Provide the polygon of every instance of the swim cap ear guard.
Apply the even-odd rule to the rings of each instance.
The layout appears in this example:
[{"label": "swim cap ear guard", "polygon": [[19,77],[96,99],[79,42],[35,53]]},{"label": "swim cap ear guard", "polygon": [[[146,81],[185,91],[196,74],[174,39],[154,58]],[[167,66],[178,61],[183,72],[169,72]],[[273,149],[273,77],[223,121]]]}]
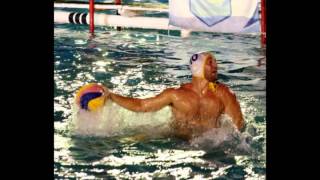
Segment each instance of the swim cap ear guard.
[{"label": "swim cap ear guard", "polygon": [[80,89],[76,95],[76,102],[78,106],[82,109],[89,111],[95,111],[97,110],[104,105],[105,101],[104,90],[102,85],[96,84],[92,83],[94,84],[89,84],[82,87]]},{"label": "swim cap ear guard", "polygon": [[190,59],[190,67],[192,74],[192,76],[203,78],[205,78],[204,75],[204,69],[206,61],[206,57],[202,51],[201,53],[197,53],[192,55]]},{"label": "swim cap ear guard", "polygon": [[198,54],[193,54],[191,58],[190,59],[190,64],[192,64],[192,62],[197,60],[198,58]]}]

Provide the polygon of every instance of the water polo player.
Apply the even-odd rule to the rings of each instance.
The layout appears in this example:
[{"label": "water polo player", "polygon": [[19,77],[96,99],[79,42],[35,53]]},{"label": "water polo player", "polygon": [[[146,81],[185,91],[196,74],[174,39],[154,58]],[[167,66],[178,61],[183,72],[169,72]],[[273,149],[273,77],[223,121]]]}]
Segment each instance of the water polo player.
[{"label": "water polo player", "polygon": [[210,52],[203,52],[192,55],[190,62],[190,67],[192,74],[192,82],[182,85],[178,88],[169,88],[154,97],[142,99],[136,98],[126,97],[109,92],[107,88],[98,84],[90,84],[83,87],[77,93],[76,101],[79,107],[88,111],[95,111],[103,106],[107,100],[111,99],[112,101],[129,110],[137,112],[146,112],[157,111],[166,106],[171,106],[173,117],[173,121],[171,122],[171,126],[176,137],[187,139],[197,136],[210,129],[219,127],[219,118],[222,114],[226,114],[230,116],[235,126],[240,130],[244,124],[243,116],[238,102],[234,93],[224,84],[217,82],[217,65],[215,57]]}]

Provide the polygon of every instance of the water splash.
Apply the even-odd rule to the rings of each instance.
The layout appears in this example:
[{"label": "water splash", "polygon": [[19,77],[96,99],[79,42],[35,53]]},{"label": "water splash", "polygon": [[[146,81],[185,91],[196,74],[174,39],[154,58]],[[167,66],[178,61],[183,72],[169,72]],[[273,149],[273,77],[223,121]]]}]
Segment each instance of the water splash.
[{"label": "water splash", "polygon": [[229,116],[223,114],[220,118],[219,120],[221,125],[221,127],[212,129],[204,133],[200,136],[195,138],[190,141],[190,145],[197,148],[203,149],[207,152],[212,152],[218,150],[216,149],[221,150],[229,154],[235,153],[238,154],[240,153],[247,154],[252,152],[251,145],[251,141],[252,137],[247,133],[246,132],[242,133],[239,131],[237,129]]},{"label": "water splash", "polygon": [[109,100],[106,104],[100,111],[94,112],[90,112],[80,109],[75,105],[73,107],[72,127],[74,134],[79,135],[99,136],[103,136],[107,137],[121,135],[130,135],[142,133],[147,136],[155,137],[169,131],[169,122],[170,122],[172,113],[170,107],[166,107],[156,112],[150,112],[144,113],[134,112],[126,109]]}]

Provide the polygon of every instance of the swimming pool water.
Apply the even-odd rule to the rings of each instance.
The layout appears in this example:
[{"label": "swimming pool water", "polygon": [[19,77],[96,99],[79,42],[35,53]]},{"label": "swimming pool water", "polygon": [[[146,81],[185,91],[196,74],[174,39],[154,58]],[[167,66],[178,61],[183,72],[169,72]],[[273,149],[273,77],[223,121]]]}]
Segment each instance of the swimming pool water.
[{"label": "swimming pool water", "polygon": [[[178,32],[172,32],[162,31],[127,29],[117,31],[111,28],[98,27],[95,31],[95,37],[89,37],[87,26],[62,25],[55,25],[54,30],[54,170],[54,178],[61,179],[69,178],[100,179],[226,179],[265,179],[266,157],[266,69],[265,49],[260,48],[260,37],[256,35],[246,35],[211,33],[194,33],[189,37],[184,39],[177,36]],[[72,115],[72,104],[75,92],[83,85],[92,82],[98,82],[104,84],[112,91],[122,95],[136,97],[145,97],[154,95],[169,87],[176,87],[191,80],[191,76],[188,64],[191,55],[200,51],[210,51],[214,53],[218,61],[218,77],[220,81],[228,85],[237,95],[245,118],[246,128],[240,135],[231,133],[225,138],[223,133],[212,132],[190,143],[170,138],[153,138],[142,141],[132,140],[125,136],[98,137],[80,136],[72,135],[69,125]],[[230,135],[235,137],[230,141]]]}]

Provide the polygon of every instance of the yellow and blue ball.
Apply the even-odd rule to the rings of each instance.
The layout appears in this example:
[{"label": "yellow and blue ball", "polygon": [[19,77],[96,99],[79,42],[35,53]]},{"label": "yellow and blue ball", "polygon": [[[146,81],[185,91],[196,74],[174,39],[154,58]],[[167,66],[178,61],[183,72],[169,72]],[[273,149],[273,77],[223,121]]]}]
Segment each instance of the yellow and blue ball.
[{"label": "yellow and blue ball", "polygon": [[80,88],[76,95],[76,102],[79,107],[88,111],[95,111],[102,107],[104,105],[105,101],[105,90],[103,86],[95,83],[90,83]]}]

